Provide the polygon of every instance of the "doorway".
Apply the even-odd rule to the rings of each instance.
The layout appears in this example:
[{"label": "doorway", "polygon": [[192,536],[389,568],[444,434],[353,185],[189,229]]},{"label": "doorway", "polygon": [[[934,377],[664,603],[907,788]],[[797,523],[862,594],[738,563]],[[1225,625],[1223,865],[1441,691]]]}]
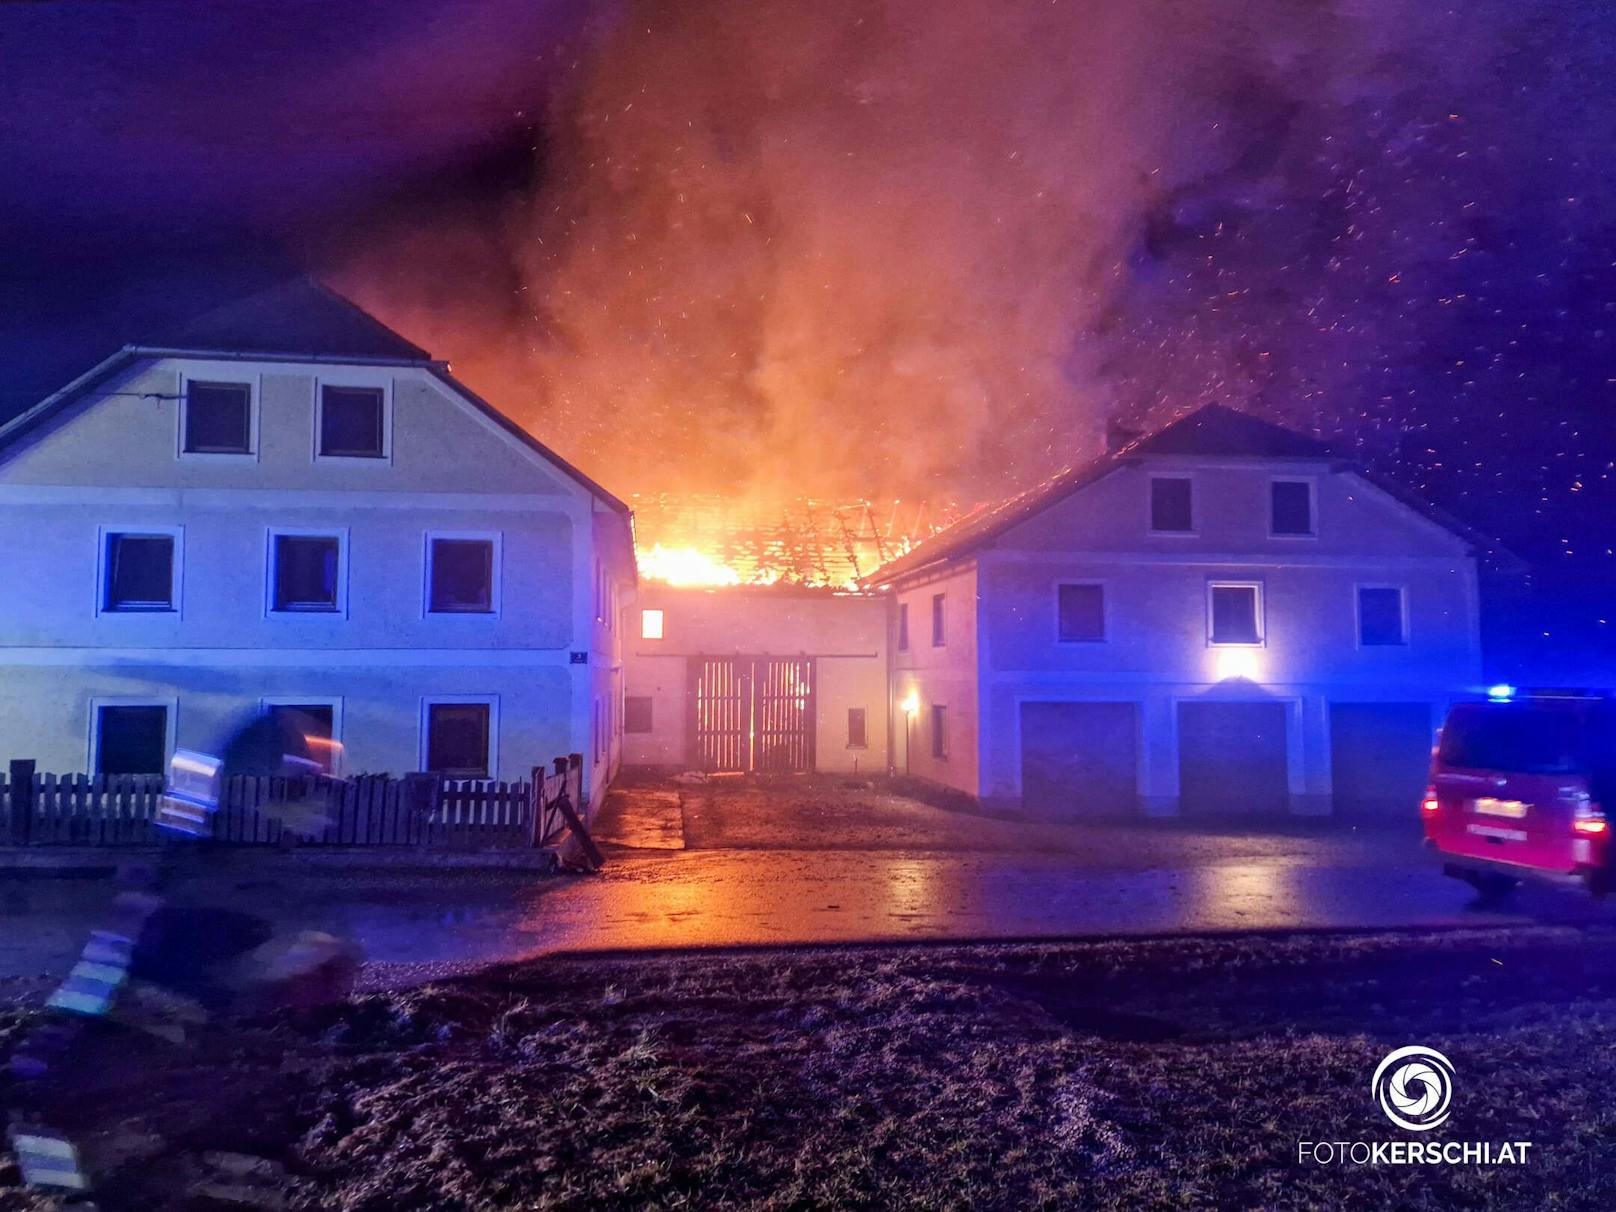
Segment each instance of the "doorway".
[{"label": "doorway", "polygon": [[693,753],[693,767],[712,773],[805,772],[814,768],[814,668],[812,658],[750,657],[693,657],[690,664]]}]

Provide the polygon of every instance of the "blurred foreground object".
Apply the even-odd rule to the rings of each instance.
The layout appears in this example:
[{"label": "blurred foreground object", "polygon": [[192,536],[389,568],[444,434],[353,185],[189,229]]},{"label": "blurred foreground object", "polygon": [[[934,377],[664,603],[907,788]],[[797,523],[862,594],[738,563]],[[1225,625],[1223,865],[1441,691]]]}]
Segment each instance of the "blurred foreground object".
[{"label": "blurred foreground object", "polygon": [[313,835],[327,828],[326,807],[341,749],[303,713],[282,709],[255,713],[228,736],[219,755],[176,749],[155,818],[165,842],[154,865],[128,865],[119,872],[123,885],[66,979],[47,999],[44,1017],[10,1058],[9,1071],[23,1093],[7,1130],[27,1186],[83,1194],[91,1189],[91,1174],[107,1160],[85,1159],[80,1147],[102,1118],[134,1110],[86,1097],[87,1090],[119,1087],[118,1072],[137,1078],[144,1062],[137,1041],[149,1036],[159,1048],[189,1046],[197,1030],[210,1026],[229,1030],[219,1012],[256,1013],[285,1008],[305,1010],[351,995],[363,958],[351,940],[308,928],[277,932],[266,919],[230,906],[193,903],[207,896],[205,860],[216,814],[236,778],[271,779],[272,796],[256,807],[292,834]]},{"label": "blurred foreground object", "polygon": [[168,776],[155,819],[156,826],[173,833],[198,838],[211,837],[212,817],[218,811],[221,789],[221,760],[213,756],[186,749],[176,749],[170,761]]}]

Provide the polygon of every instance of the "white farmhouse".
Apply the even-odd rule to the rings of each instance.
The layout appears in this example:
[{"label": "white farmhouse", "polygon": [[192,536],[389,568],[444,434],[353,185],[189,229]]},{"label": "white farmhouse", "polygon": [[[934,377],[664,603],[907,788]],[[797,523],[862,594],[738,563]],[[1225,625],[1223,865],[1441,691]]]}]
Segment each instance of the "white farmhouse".
[{"label": "white farmhouse", "polygon": [[1434,729],[1451,698],[1476,693],[1480,670],[1476,538],[1431,510],[1335,458],[1322,443],[1226,408],[1213,406],[941,533],[869,579],[893,594],[893,743],[895,768],[995,806],[1051,816],[1252,812],[1410,813],[1420,794]]},{"label": "white farmhouse", "polygon": [[618,602],[634,581],[629,510],[455,380],[444,366],[340,297],[299,280],[209,314],[154,346],[129,345],[0,430],[0,760],[32,757],[43,772],[158,772],[175,745],[208,750],[249,711],[298,707],[340,742],[345,773],[436,770],[459,777],[517,779],[559,754],[582,753],[587,787],[597,796],[618,763],[622,689]]}]

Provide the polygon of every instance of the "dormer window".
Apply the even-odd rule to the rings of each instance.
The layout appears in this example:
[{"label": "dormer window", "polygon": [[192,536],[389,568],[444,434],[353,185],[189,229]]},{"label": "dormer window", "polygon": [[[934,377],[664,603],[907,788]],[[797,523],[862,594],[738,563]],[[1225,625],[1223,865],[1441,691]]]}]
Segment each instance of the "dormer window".
[{"label": "dormer window", "polygon": [[182,425],[183,452],[197,454],[252,454],[252,392],[249,384],[198,380],[185,383]]}]

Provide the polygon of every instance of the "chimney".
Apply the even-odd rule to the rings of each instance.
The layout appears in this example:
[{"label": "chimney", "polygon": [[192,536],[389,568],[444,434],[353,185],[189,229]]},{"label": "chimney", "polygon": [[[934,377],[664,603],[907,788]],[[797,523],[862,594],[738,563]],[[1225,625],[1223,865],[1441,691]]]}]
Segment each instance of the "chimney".
[{"label": "chimney", "polygon": [[1140,437],[1142,431],[1124,426],[1114,418],[1107,420],[1105,433],[1106,453],[1115,453]]}]

